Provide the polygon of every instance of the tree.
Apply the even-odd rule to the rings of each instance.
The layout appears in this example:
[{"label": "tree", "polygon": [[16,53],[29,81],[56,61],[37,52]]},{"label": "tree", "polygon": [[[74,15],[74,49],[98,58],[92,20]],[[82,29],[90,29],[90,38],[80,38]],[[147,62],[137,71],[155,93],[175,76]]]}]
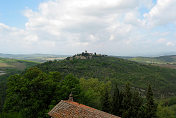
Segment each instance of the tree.
[{"label": "tree", "polygon": [[60,83],[61,87],[61,89],[59,94],[62,96],[62,99],[68,99],[69,94],[72,92],[73,93],[74,101],[78,101],[80,96],[81,91],[79,79],[75,77],[71,74],[69,74],[63,79],[65,80],[61,81],[61,85]]},{"label": "tree", "polygon": [[19,98],[20,100],[19,92],[20,94],[20,89],[22,85],[20,80],[21,76],[17,74],[15,75],[13,75],[8,78],[8,84],[7,82],[8,89],[6,91],[7,93],[5,102],[4,107],[4,109],[2,110],[7,111],[12,111],[14,112],[19,111],[20,107],[20,102]]},{"label": "tree", "polygon": [[143,100],[142,98],[137,91],[132,91],[130,87],[129,83],[127,83],[123,92],[123,96],[122,107],[122,118],[141,118],[141,111],[143,107],[142,104],[143,106]]},{"label": "tree", "polygon": [[99,79],[93,78],[87,79],[81,78],[80,80],[81,92],[82,90],[81,96],[79,102],[86,105],[90,106],[97,109],[101,109],[101,100],[103,93],[104,95],[104,90],[105,86],[108,86],[102,81],[97,80]]},{"label": "tree", "polygon": [[104,94],[102,97],[102,111],[107,112],[111,113],[109,112],[111,112],[111,108],[110,97],[108,88],[106,86]]},{"label": "tree", "polygon": [[156,118],[157,117],[156,114],[157,110],[157,106],[154,101],[153,96],[153,94],[151,86],[149,84],[146,96],[145,112],[145,118]]},{"label": "tree", "polygon": [[4,110],[10,112],[16,112],[21,113],[22,116],[26,118],[32,118],[36,117],[40,118],[44,118],[48,115],[45,114],[48,112],[48,107],[51,102],[52,97],[50,96],[54,96],[55,92],[56,84],[52,81],[55,79],[49,78],[47,74],[42,72],[42,71],[35,67],[33,68],[31,68],[21,75],[16,75],[12,76],[8,79],[8,83],[7,96],[6,102],[4,106]]},{"label": "tree", "polygon": [[123,96],[122,92],[118,89],[117,83],[116,82],[114,89],[112,99],[112,112],[114,115],[121,116],[122,114],[122,104]]},{"label": "tree", "polygon": [[140,95],[138,91],[133,91],[132,100],[132,104],[131,108],[132,106],[131,115],[130,117],[133,118],[142,118],[143,116],[143,99]]},{"label": "tree", "polygon": [[123,111],[122,116],[122,118],[129,118],[131,115],[132,106],[131,108],[132,104],[132,101],[131,103],[132,98],[132,94],[129,83],[127,83],[124,90],[123,91],[123,101],[122,102],[123,108],[122,113]]},{"label": "tree", "polygon": [[167,107],[169,106],[164,106],[161,102],[158,106],[157,111],[157,116],[160,118],[175,118],[174,113],[174,111],[172,111]]}]

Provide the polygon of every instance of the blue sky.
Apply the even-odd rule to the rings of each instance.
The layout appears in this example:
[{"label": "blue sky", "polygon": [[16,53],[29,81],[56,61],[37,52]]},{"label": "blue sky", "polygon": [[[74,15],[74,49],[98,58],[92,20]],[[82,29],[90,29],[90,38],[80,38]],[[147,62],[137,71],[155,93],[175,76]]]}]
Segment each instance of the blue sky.
[{"label": "blue sky", "polygon": [[132,1],[124,0],[53,0],[18,0],[14,1],[10,0],[0,0],[0,53],[23,53],[27,54],[32,53],[67,54],[72,54],[81,52],[85,50],[92,52],[103,53],[111,55],[129,56],[158,55],[172,52],[176,52],[176,31],[175,27],[176,19],[175,9],[176,4],[176,0],[130,0]]},{"label": "blue sky", "polygon": [[0,0],[0,22],[1,22],[7,25],[20,28],[24,28],[25,26],[26,21],[27,23],[27,18],[25,17],[23,12],[24,12],[25,9],[29,8],[37,11],[38,9],[38,5],[42,2],[47,1],[45,0]]}]

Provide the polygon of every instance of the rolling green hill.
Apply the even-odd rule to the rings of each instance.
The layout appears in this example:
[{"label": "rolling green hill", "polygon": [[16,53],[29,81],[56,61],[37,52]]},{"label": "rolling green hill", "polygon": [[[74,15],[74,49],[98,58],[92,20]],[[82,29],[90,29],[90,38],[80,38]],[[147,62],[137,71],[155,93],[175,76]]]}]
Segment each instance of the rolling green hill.
[{"label": "rolling green hill", "polygon": [[27,67],[29,67],[37,64],[39,63],[31,61],[23,60],[12,59],[6,58],[0,58],[0,68],[16,68],[18,70],[23,70]]},{"label": "rolling green hill", "polygon": [[163,64],[176,64],[176,55],[168,55],[170,56],[166,56],[152,57],[129,57],[125,58],[127,57],[121,57],[132,61],[134,61],[142,63],[148,63]]},{"label": "rolling green hill", "polygon": [[6,58],[0,58],[0,81],[5,80],[7,76],[12,75],[12,74],[24,71],[25,69],[33,66],[39,64],[38,62],[35,62],[23,60],[12,59]]},{"label": "rolling green hill", "polygon": [[12,59],[6,58],[0,58],[0,82],[4,77],[1,76],[6,76],[11,75],[15,73],[24,71],[25,69],[33,66],[39,64],[38,62],[35,62],[23,60]]},{"label": "rolling green hill", "polygon": [[124,83],[129,82],[131,83],[134,88],[140,90],[138,91],[144,92],[146,88],[146,86],[150,83],[154,89],[155,95],[159,97],[165,97],[172,96],[176,95],[176,70],[173,69],[163,68],[158,67],[149,65],[142,64],[135,62],[118,58],[114,57],[94,57],[96,58],[88,59],[76,59],[70,60],[54,61],[50,61],[36,66],[46,72],[54,71],[58,71],[66,74],[71,73],[80,78],[80,77],[85,78],[97,78],[101,80],[109,79],[113,81],[118,81],[120,85],[124,86]]},{"label": "rolling green hill", "polygon": [[68,55],[61,55],[47,54],[6,54],[0,53],[0,58],[7,58],[11,59],[26,60],[38,62],[45,62],[49,60],[61,60],[65,59]]},{"label": "rolling green hill", "polygon": [[167,68],[176,69],[176,55],[171,55],[167,56],[153,57],[119,57],[125,59],[126,59],[137,62],[146,64],[150,64],[156,66]]}]

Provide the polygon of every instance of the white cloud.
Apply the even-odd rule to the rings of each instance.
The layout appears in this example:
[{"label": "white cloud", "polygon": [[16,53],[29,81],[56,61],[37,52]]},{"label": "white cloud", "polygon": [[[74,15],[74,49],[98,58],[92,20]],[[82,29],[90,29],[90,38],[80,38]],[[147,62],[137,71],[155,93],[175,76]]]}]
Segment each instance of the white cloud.
[{"label": "white cloud", "polygon": [[176,0],[157,0],[157,4],[151,9],[149,13],[144,14],[145,17],[147,21],[146,22],[147,24],[151,26],[158,25],[162,25],[172,23],[176,23],[176,15],[175,13],[176,9],[175,4],[176,6]]},{"label": "white cloud", "polygon": [[166,39],[165,38],[161,38],[157,40],[158,43],[162,43],[166,42]]},{"label": "white cloud", "polygon": [[166,45],[170,47],[173,46],[174,46],[176,45],[172,42],[167,42]]},{"label": "white cloud", "polygon": [[[52,37],[53,38],[49,40],[55,40],[57,45],[59,40],[66,44],[72,43],[71,46],[77,46],[77,45],[81,46],[81,44],[88,47],[83,48],[89,48],[93,45],[99,45],[102,40],[102,42],[109,39],[118,41],[119,40],[124,40],[128,39],[128,35],[125,35],[131,32],[134,26],[130,24],[130,20],[135,24],[138,24],[134,21],[138,18],[132,19],[128,19],[128,22],[124,23],[120,21],[125,18],[124,14],[129,12],[130,14],[134,9],[135,13],[140,4],[140,0],[130,0],[132,1],[124,0],[110,0],[112,1],[106,0],[66,0],[62,1],[61,0],[51,1],[40,4],[38,13],[29,9],[25,11],[25,16],[29,19],[26,25],[26,29],[30,32],[37,32],[38,39],[47,40]],[[112,38],[111,34],[115,34]],[[137,14],[134,14],[134,18],[135,16]]]},{"label": "white cloud", "polygon": [[114,35],[110,35],[109,40],[114,40]]},{"label": "white cloud", "polygon": [[[69,54],[73,54],[85,50],[93,51],[93,52],[97,51],[102,53],[113,54],[119,55],[117,54],[125,55],[142,53],[143,50],[144,54],[148,48],[152,49],[158,46],[158,42],[162,42],[163,39],[160,39],[160,37],[167,37],[168,34],[163,35],[159,30],[158,33],[159,36],[153,35],[153,32],[144,27],[144,23],[149,24],[149,22],[153,24],[158,23],[157,19],[161,18],[160,23],[165,23],[174,21],[174,17],[166,19],[161,15],[163,10],[166,16],[168,14],[167,7],[175,3],[170,0],[164,0],[163,5],[161,0],[158,0],[157,4],[153,6],[152,0],[85,0],[50,0],[50,1],[41,3],[39,6],[38,11],[34,11],[30,9],[25,10],[24,14],[28,20],[25,25],[25,29],[21,29],[10,27],[4,24],[0,24],[0,44],[2,51],[7,52],[26,53],[48,53]],[[147,9],[151,9],[149,13],[145,14],[145,19],[142,18],[140,8]],[[169,40],[164,42],[165,44],[175,47],[170,43],[173,42]],[[172,11],[176,8],[172,8],[171,11]]]}]

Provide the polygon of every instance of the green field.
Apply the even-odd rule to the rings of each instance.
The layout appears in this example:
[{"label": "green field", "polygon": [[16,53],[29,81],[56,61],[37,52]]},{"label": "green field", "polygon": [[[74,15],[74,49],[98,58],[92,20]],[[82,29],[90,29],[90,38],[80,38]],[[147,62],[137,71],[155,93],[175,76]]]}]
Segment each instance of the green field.
[{"label": "green field", "polygon": [[28,67],[38,64],[39,63],[31,61],[23,60],[12,59],[4,58],[0,58],[0,68],[1,70],[9,68],[15,68],[17,70],[23,70]]}]

